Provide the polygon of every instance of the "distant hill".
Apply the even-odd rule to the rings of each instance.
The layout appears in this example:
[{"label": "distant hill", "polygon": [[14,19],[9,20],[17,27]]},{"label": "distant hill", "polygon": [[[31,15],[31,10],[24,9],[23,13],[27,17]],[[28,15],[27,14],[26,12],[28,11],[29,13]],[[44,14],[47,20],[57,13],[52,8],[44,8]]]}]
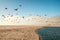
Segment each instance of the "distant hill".
[{"label": "distant hill", "polygon": [[60,16],[57,16],[50,18],[46,21],[48,21],[47,24],[51,25],[55,25],[53,26],[58,25],[56,26],[60,25]]},{"label": "distant hill", "polygon": [[60,23],[60,16],[56,16],[51,18],[47,21],[54,23]]}]

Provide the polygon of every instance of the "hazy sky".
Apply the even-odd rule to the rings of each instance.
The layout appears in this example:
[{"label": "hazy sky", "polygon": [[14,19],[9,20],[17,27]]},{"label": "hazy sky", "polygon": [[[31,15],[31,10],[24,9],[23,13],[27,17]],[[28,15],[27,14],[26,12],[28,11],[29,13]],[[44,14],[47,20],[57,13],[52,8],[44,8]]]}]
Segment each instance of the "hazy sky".
[{"label": "hazy sky", "polygon": [[[5,14],[9,14],[13,15],[11,14],[16,15],[17,13],[17,15],[22,16],[26,16],[35,15],[33,16],[38,15],[44,16],[46,13],[47,17],[58,16],[60,16],[60,0],[0,0],[0,15],[4,14],[7,15]],[[18,11],[13,10],[15,9],[18,8]],[[21,7],[18,5],[23,5]],[[7,10],[4,8],[9,8]]]}]

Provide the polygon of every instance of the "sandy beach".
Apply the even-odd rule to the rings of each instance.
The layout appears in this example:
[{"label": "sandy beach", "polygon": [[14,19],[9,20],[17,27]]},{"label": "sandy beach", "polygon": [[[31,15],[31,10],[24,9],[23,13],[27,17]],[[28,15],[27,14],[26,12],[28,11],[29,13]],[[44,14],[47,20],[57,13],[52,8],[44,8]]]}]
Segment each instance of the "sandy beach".
[{"label": "sandy beach", "polygon": [[13,26],[15,25],[12,25],[8,26],[10,25],[2,25],[4,26],[0,26],[0,40],[39,40],[39,36],[35,33],[35,30],[39,28],[43,28],[40,26],[29,26],[23,25],[25,26],[21,25],[23,26],[19,25],[21,26],[17,25]]}]

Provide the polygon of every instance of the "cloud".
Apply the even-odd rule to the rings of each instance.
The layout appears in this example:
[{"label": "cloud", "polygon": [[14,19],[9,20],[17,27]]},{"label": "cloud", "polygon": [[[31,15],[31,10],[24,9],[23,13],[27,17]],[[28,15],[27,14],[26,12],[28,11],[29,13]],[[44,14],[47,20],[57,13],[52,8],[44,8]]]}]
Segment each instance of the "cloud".
[{"label": "cloud", "polygon": [[1,21],[0,19],[0,25],[42,25],[55,24],[60,24],[60,16],[56,16],[51,18],[45,18],[41,16],[30,16],[25,18],[18,16],[16,16],[12,15],[14,16],[10,15],[5,15],[4,19],[3,17],[0,17]]},{"label": "cloud", "polygon": [[6,15],[5,17],[7,18],[1,18],[0,23],[0,25],[36,25],[45,24],[46,18],[39,16],[32,16],[25,18],[24,18],[17,16]]}]

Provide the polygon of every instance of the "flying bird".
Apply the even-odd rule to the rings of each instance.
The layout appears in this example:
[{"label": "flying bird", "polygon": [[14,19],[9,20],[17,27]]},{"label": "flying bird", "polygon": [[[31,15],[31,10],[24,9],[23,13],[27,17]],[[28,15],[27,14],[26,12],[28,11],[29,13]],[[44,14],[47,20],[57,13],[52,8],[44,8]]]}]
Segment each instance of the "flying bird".
[{"label": "flying bird", "polygon": [[25,16],[21,17],[24,18],[24,17]]},{"label": "flying bird", "polygon": [[38,14],[37,16],[39,16]]},{"label": "flying bird", "polygon": [[9,8],[4,8],[7,10]]},{"label": "flying bird", "polygon": [[6,18],[3,14],[2,17]]},{"label": "flying bird", "polygon": [[18,11],[18,8],[15,8],[17,9],[13,9],[16,11]]},{"label": "flying bird", "polygon": [[13,15],[10,16],[13,17]]},{"label": "flying bird", "polygon": [[19,6],[21,7],[23,5],[20,4]]},{"label": "flying bird", "polygon": [[46,13],[45,16],[47,16]]},{"label": "flying bird", "polygon": [[9,13],[8,15],[10,15]]}]

